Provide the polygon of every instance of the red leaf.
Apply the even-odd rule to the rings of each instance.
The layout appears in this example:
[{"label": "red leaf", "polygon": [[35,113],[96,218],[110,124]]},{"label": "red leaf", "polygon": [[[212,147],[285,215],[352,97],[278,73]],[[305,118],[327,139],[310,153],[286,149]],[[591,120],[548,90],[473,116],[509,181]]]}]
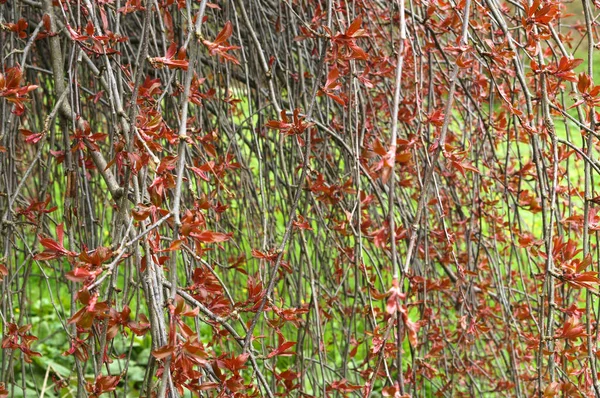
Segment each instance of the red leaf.
[{"label": "red leaf", "polygon": [[340,87],[340,85],[336,82],[339,77],[339,71],[336,65],[329,72],[327,78],[327,80],[324,87],[325,90],[332,90],[336,89]]},{"label": "red leaf", "polygon": [[152,355],[156,358],[160,360],[172,355],[175,350],[174,346],[165,345],[165,346],[159,348],[153,351],[152,350]]},{"label": "red leaf", "polygon": [[231,234],[225,234],[206,230],[198,233],[193,232],[189,235],[200,241],[206,243],[210,243],[223,242],[227,241],[231,238]]},{"label": "red leaf", "polygon": [[569,317],[558,331],[556,337],[559,338],[569,339],[569,340],[587,336],[587,334],[585,331],[585,325],[580,322],[577,318],[573,317]]},{"label": "red leaf", "polygon": [[2,281],[4,277],[4,276],[8,276],[8,270],[6,266],[4,264],[0,263],[0,281]]},{"label": "red leaf", "polygon": [[347,30],[346,33],[348,36],[354,36],[355,33],[359,30],[361,25],[362,25],[362,17],[360,16],[353,21]]},{"label": "red leaf", "polygon": [[87,24],[85,29],[88,36],[92,36],[94,33],[94,27],[90,19]]},{"label": "red leaf", "polygon": [[233,31],[231,22],[227,21],[225,25],[214,40],[214,44],[218,44],[218,45],[222,44],[231,36]]},{"label": "red leaf", "polygon": [[286,352],[286,350],[296,345],[296,342],[282,342],[279,347],[267,355],[267,358],[271,358],[275,356],[289,356],[295,354],[292,352]]}]

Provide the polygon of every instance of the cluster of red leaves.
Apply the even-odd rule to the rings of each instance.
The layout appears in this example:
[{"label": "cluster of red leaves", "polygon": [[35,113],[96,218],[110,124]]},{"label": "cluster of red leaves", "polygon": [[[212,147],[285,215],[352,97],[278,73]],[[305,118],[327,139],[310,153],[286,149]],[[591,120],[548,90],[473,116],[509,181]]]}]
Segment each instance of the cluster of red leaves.
[{"label": "cluster of red leaves", "polygon": [[65,256],[71,257],[72,258],[77,256],[78,254],[74,252],[67,250],[64,246],[64,224],[60,224],[56,226],[57,241],[50,237],[39,236],[39,240],[41,245],[46,249],[41,253],[35,255],[34,259],[40,261],[45,261],[59,258]]},{"label": "cluster of red leaves", "polygon": [[284,110],[281,111],[281,120],[271,120],[266,123],[266,126],[272,129],[278,130],[286,135],[302,135],[308,129],[315,125],[314,123],[306,122],[304,117],[300,115],[300,109],[296,108],[293,113],[292,121],[287,116],[287,112]]},{"label": "cluster of red leaves", "polygon": [[77,299],[84,306],[69,319],[69,323],[75,324],[80,330],[85,331],[90,330],[95,321],[99,321],[108,318],[110,307],[108,302],[104,301],[98,301],[99,297],[97,293],[90,293],[88,290],[84,289],[78,292]]},{"label": "cluster of red leaves", "polygon": [[53,206],[49,208],[51,200],[51,196],[46,194],[46,197],[43,201],[34,199],[35,198],[29,199],[29,204],[26,208],[20,207],[16,207],[16,213],[25,216],[27,220],[34,224],[38,222],[38,218],[42,215],[51,213],[57,210],[58,206]]},{"label": "cluster of red leaves", "polygon": [[223,59],[230,61],[238,65],[240,64],[238,60],[227,52],[239,49],[239,46],[233,46],[229,45],[227,41],[231,36],[233,32],[233,26],[230,21],[227,21],[225,25],[212,42],[208,40],[203,40],[203,43],[209,51],[210,55],[217,55]]},{"label": "cluster of red leaves", "polygon": [[187,70],[189,63],[186,59],[186,51],[183,47],[178,50],[176,43],[172,43],[169,47],[165,56],[161,57],[150,58],[149,60],[151,64],[154,68],[160,68],[166,66],[170,69],[178,69]]},{"label": "cluster of red leaves", "polygon": [[340,105],[344,107],[347,103],[347,99],[343,93],[339,94],[333,94],[336,92],[341,90],[341,85],[338,81],[340,73],[336,65],[329,71],[326,82],[322,89],[318,91],[322,95],[323,93]]},{"label": "cluster of red leaves", "polygon": [[113,256],[113,252],[109,248],[101,247],[89,252],[85,250],[80,253],[78,257],[79,261],[74,264],[73,270],[66,273],[65,277],[70,280],[77,283],[83,282],[88,284],[94,281],[97,276],[103,272],[102,265],[105,262]]},{"label": "cluster of red leaves", "polygon": [[18,350],[22,352],[24,360],[29,363],[32,363],[31,356],[41,356],[41,353],[33,351],[30,347],[33,342],[37,340],[37,338],[29,333],[32,327],[32,324],[27,324],[20,327],[13,323],[8,323],[4,325],[4,336],[2,340],[2,349]]},{"label": "cluster of red leaves", "polygon": [[[170,323],[168,340],[167,344],[152,351],[152,355],[160,361],[170,357],[170,370],[179,394],[183,395],[184,387],[191,391],[202,391],[208,388],[213,388],[217,386],[201,384],[198,381],[202,378],[202,374],[197,368],[197,366],[204,366],[208,364],[209,355],[204,346],[198,339],[196,332],[189,327],[184,321],[184,317],[193,318],[198,315],[198,308],[192,309],[185,303],[183,297],[177,296],[175,303],[169,305]],[[164,367],[158,371],[159,377],[164,371]]]},{"label": "cluster of red leaves", "polygon": [[27,38],[27,33],[26,31],[28,27],[28,23],[24,18],[20,18],[16,23],[7,23],[5,26],[8,30],[13,32],[17,34],[19,38],[23,39]]},{"label": "cluster of red leaves", "polygon": [[[362,23],[362,17],[359,16],[352,22],[345,32],[336,34],[331,37],[332,48],[332,52],[344,60],[350,60],[354,59],[359,60],[365,60],[369,59],[367,53],[357,44],[357,40],[361,38],[367,38],[369,36],[366,30],[361,28]],[[344,52],[341,50],[347,50]]]},{"label": "cluster of red leaves", "polygon": [[[95,56],[120,54],[121,53],[110,46],[127,41],[127,38],[121,36],[114,33],[107,29],[107,23],[106,16],[103,12],[102,24],[103,23],[104,34],[96,34],[96,28],[90,19],[85,26],[76,30],[71,25],[67,24],[66,28],[72,40],[80,46],[87,53]],[[45,20],[46,25],[46,29],[49,33],[50,29],[49,23]]]},{"label": "cluster of red leaves", "polygon": [[86,389],[89,394],[88,396],[92,398],[96,398],[105,393],[115,391],[120,380],[120,375],[110,375],[104,376],[99,374],[94,381],[86,383]]},{"label": "cluster of red leaves", "polygon": [[5,73],[0,73],[0,98],[4,98],[14,105],[14,113],[17,115],[22,115],[25,110],[24,105],[28,100],[28,93],[36,89],[39,86],[33,85],[21,86],[23,75],[22,69],[18,66],[6,69]]}]

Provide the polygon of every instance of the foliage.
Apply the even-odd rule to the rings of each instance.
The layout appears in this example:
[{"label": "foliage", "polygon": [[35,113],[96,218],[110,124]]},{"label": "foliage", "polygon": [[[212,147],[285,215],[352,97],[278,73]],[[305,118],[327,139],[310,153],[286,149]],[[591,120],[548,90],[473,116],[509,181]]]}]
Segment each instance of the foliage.
[{"label": "foliage", "polygon": [[600,90],[593,65],[598,53],[595,23],[600,5],[592,2],[463,0],[325,1],[306,0],[210,2],[203,0],[0,0],[0,239],[1,333],[0,396],[297,397],[519,396],[600,396],[598,352],[600,194],[598,153]]}]

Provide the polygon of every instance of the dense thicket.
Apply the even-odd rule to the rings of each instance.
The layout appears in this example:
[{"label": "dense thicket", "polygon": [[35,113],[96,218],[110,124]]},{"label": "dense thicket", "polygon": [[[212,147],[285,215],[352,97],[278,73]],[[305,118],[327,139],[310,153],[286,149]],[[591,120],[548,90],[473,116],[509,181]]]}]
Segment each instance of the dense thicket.
[{"label": "dense thicket", "polygon": [[0,316],[2,323],[0,396],[146,396],[259,397],[600,396],[598,357],[600,189],[598,156],[600,87],[595,85],[594,60],[598,58],[597,3],[544,0],[397,0],[232,0],[0,0]]}]

